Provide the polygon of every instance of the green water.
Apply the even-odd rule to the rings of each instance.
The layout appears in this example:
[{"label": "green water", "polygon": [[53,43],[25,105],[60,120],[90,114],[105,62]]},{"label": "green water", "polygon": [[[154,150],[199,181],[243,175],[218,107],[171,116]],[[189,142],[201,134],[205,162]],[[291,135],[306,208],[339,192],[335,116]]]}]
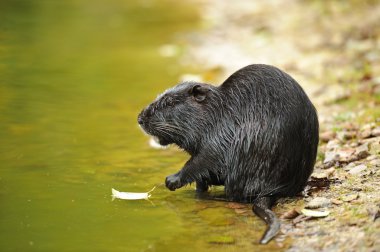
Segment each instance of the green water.
[{"label": "green water", "polygon": [[[149,147],[147,138],[137,126],[136,119],[138,112],[160,92],[176,83],[182,71],[175,58],[168,59],[160,56],[158,49],[164,44],[172,42],[177,36],[197,27],[197,10],[194,4],[176,1],[123,1],[119,0],[105,1],[8,0],[0,2],[0,245],[0,251],[221,251],[264,250],[255,244],[264,228],[261,222],[251,214],[239,215],[225,207],[226,203],[201,201],[194,198],[194,187],[187,187],[172,193],[161,185],[153,193],[152,202],[111,200],[111,188],[126,191],[143,192],[163,183],[166,176],[177,171],[188,157],[178,149],[156,150]],[[224,236],[233,239],[233,244],[215,244],[214,240]]]}]

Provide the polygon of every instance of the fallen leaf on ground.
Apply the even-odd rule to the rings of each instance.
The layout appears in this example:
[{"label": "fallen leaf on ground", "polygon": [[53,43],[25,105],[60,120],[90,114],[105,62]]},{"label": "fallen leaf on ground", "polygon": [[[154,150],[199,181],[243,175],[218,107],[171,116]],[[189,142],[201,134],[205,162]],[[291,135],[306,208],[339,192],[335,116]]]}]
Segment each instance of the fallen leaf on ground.
[{"label": "fallen leaf on ground", "polygon": [[306,209],[302,209],[301,211],[305,216],[312,217],[325,217],[329,215],[331,213],[328,211],[318,211]]}]

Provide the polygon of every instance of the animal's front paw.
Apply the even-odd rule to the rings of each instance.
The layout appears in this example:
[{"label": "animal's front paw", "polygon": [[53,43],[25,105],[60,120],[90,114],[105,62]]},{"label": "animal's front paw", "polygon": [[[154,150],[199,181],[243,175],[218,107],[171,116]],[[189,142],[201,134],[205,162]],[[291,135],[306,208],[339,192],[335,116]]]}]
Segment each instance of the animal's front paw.
[{"label": "animal's front paw", "polygon": [[180,176],[176,174],[174,174],[167,177],[165,182],[166,186],[169,190],[173,191],[181,187],[182,187],[181,180],[180,181]]}]

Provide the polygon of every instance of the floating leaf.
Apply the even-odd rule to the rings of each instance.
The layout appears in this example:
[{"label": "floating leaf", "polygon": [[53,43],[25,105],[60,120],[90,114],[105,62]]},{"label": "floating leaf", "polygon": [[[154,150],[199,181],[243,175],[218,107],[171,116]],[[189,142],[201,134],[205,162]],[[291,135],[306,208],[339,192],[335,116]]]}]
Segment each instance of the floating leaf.
[{"label": "floating leaf", "polygon": [[112,188],[112,199],[119,198],[117,199],[130,200],[137,200],[144,199],[148,200],[150,198],[151,194],[151,193],[155,188],[154,186],[151,190],[145,193],[126,192],[121,192],[116,190]]}]

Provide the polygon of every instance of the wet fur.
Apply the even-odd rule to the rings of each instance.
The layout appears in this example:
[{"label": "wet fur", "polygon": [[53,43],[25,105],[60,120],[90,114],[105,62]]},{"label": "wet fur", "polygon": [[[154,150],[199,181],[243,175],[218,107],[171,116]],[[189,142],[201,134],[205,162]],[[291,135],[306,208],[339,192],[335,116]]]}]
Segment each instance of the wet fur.
[{"label": "wet fur", "polygon": [[313,169],[316,157],[318,141],[318,120],[316,110],[298,83],[287,74],[275,67],[266,65],[249,65],[232,74],[223,84],[217,87],[202,83],[190,82],[181,83],[163,93],[139,115],[139,123],[146,132],[157,137],[162,145],[175,144],[188,152],[192,156],[179,172],[166,178],[166,185],[171,191],[196,181],[197,191],[206,191],[210,185],[224,185],[227,200],[254,203],[253,211],[268,223],[269,227],[261,242],[266,244],[279,230],[279,221],[270,209],[278,197],[293,196],[302,191]]}]

